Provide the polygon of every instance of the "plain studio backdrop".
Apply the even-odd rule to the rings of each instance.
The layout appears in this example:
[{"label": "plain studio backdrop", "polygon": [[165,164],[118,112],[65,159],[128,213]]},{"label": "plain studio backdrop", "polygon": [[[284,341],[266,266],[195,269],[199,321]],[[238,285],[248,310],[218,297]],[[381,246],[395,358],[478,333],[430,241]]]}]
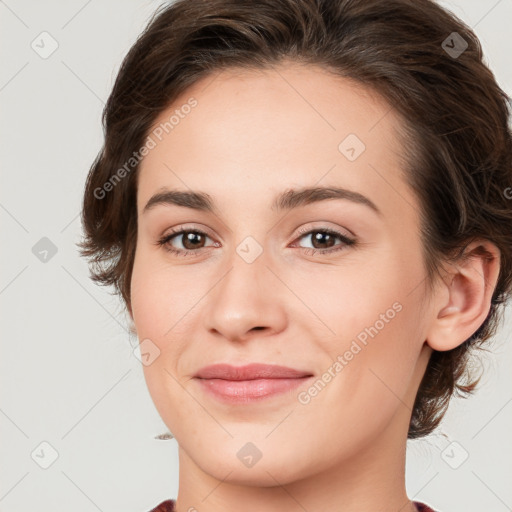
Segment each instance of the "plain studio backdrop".
[{"label": "plain studio backdrop", "polygon": [[[0,299],[1,308],[0,409],[0,510],[12,512],[72,510],[76,512],[146,512],[163,499],[176,497],[178,486],[177,441],[153,439],[167,430],[149,397],[140,363],[133,351],[136,341],[127,334],[127,321],[118,298],[89,280],[86,261],[79,257],[75,244],[81,237],[79,213],[86,174],[102,143],[101,114],[121,61],[160,2],[145,0],[76,0],[70,1],[0,0],[0,35],[1,166],[0,211],[1,230]],[[492,354],[480,357],[486,373],[479,391],[468,400],[453,400],[439,433],[422,440],[408,442],[407,489],[410,498],[435,505],[441,512],[504,512],[512,510],[512,365],[511,310],[509,305],[500,334],[490,346]],[[472,27],[481,40],[486,58],[503,90],[512,95],[512,0],[452,0],[441,2]]]}]

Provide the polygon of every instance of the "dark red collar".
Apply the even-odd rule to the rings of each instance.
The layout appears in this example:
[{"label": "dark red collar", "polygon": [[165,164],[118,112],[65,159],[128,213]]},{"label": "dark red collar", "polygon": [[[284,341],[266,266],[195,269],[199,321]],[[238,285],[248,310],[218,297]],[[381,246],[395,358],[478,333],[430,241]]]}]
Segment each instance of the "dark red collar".
[{"label": "dark red collar", "polygon": [[[149,512],[175,512],[174,504],[175,506],[175,500],[168,500],[164,501]],[[419,512],[436,512],[427,505],[423,503],[414,501],[414,503],[418,511]]]}]

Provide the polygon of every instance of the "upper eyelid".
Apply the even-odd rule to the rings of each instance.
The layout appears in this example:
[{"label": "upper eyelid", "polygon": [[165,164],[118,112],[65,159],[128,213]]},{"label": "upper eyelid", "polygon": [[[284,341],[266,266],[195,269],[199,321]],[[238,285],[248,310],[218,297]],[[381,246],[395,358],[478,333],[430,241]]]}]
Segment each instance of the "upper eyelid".
[{"label": "upper eyelid", "polygon": [[200,227],[191,226],[183,225],[179,225],[174,228],[171,229],[168,233],[163,235],[164,237],[167,236],[182,234],[184,232],[199,232],[204,234],[210,237],[210,239],[214,237],[210,234],[210,230],[206,228]]},{"label": "upper eyelid", "polygon": [[[344,227],[334,227],[323,224],[319,226],[310,226],[306,228],[301,227],[296,234],[296,236],[301,236],[307,234],[309,234],[314,231],[333,231],[339,234],[348,238],[354,238],[357,236],[352,232]],[[327,220],[323,222],[328,222]]]}]

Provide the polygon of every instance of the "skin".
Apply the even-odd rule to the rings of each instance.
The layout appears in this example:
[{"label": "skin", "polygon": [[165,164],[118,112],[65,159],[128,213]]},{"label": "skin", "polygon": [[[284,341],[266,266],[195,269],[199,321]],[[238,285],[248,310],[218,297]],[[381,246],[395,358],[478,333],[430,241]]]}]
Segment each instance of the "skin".
[{"label": "skin", "polygon": [[[499,251],[487,241],[473,242],[468,251],[482,244],[495,259],[472,258],[448,269],[431,294],[426,286],[419,231],[419,202],[402,177],[401,147],[396,131],[402,121],[383,99],[363,86],[311,66],[286,63],[267,71],[226,70],[195,83],[158,117],[155,127],[193,96],[198,103],[144,158],[139,169],[137,198],[138,236],[132,279],[131,314],[139,340],[151,340],[161,354],[143,369],[148,388],[159,413],[179,444],[179,472],[178,511],[221,512],[240,510],[241,502],[245,512],[361,511],[411,512],[415,509],[405,490],[405,446],[413,403],[432,350],[450,350],[466,340],[485,320],[499,267]],[[312,384],[251,404],[227,405],[206,394],[193,375],[204,366],[225,361],[238,366],[258,361],[310,371],[316,382],[351,345],[354,339],[397,303],[402,307],[354,357],[305,405],[296,396]],[[346,199],[329,199],[279,213],[270,209],[274,197],[287,189],[311,186],[338,186],[361,193],[375,203],[381,213]],[[143,213],[144,206],[162,187],[208,193],[217,208],[215,214],[171,204],[159,204]],[[330,228],[358,240],[338,252],[321,255],[331,245],[318,245],[310,234],[300,234],[297,229]],[[180,234],[167,244],[190,253],[177,257],[155,242],[182,224],[208,233],[190,246]],[[356,134],[367,148],[352,162],[337,148],[348,134]],[[235,250],[248,235],[256,239],[263,252],[250,264]],[[249,441],[263,454],[253,467],[245,467],[236,454]],[[335,237],[333,243],[342,247],[343,241]]]}]

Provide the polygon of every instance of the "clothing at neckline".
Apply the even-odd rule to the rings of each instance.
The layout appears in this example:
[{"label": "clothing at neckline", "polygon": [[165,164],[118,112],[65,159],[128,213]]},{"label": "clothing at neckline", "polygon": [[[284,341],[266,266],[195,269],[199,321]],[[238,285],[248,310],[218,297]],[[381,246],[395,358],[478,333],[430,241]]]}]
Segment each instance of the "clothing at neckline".
[{"label": "clothing at neckline", "polygon": [[[153,508],[150,512],[175,512],[175,500],[168,499],[160,503],[157,507]],[[437,512],[427,505],[421,502],[413,501],[414,504],[419,512]]]}]

